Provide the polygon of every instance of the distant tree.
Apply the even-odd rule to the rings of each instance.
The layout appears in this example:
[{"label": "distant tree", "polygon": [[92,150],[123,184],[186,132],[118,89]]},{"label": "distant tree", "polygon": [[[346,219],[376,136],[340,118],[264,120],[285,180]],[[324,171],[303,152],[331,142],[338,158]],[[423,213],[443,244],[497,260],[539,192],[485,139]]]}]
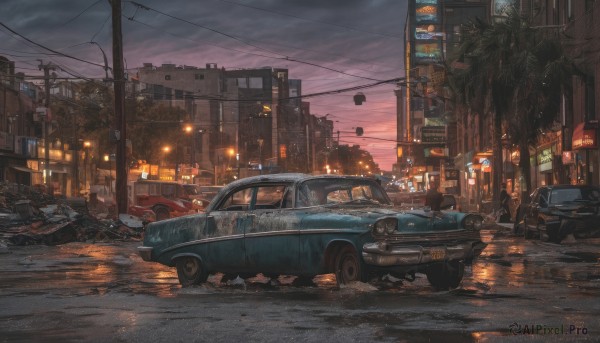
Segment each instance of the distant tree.
[{"label": "distant tree", "polygon": [[372,174],[379,174],[381,171],[378,164],[374,162],[372,155],[368,151],[361,149],[359,145],[339,145],[335,151],[330,154],[330,166],[334,169],[339,169],[342,174],[353,175],[368,174],[369,170]]}]

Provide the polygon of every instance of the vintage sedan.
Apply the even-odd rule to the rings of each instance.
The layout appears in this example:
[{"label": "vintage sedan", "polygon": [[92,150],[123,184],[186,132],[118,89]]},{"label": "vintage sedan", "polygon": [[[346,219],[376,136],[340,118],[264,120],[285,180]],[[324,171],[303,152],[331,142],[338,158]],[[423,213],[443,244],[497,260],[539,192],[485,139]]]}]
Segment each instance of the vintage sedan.
[{"label": "vintage sedan", "polygon": [[569,234],[573,234],[578,237],[593,236],[600,232],[600,187],[587,185],[551,185],[537,188],[532,194],[530,202],[521,205],[515,226],[515,232],[522,226],[525,238],[536,238],[545,239],[558,244]]},{"label": "vintage sedan", "polygon": [[275,174],[252,177],[236,181],[223,188],[206,209],[205,213],[201,213],[148,224],[145,230],[143,244],[138,249],[142,259],[176,267],[179,280],[183,287],[205,282],[210,273],[222,272],[228,275],[247,277],[262,273],[266,276],[295,275],[306,281],[320,274],[334,273],[339,284],[368,280],[372,277],[388,274],[413,281],[416,272],[426,273],[430,283],[437,289],[456,288],[462,279],[464,267],[480,254],[486,245],[481,240],[479,231],[483,218],[477,214],[432,212],[427,209],[400,211],[393,207],[383,188],[374,179],[350,176],[291,174]]}]

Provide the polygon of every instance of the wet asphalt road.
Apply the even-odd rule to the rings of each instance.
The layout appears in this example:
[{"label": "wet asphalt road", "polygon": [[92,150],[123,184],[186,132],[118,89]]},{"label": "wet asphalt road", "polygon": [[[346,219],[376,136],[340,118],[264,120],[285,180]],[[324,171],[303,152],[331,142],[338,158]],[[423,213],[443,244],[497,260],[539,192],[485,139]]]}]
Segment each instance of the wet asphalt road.
[{"label": "wet asphalt road", "polygon": [[278,286],[263,278],[253,278],[240,285],[220,283],[220,275],[211,276],[207,285],[184,289],[180,288],[174,269],[142,261],[135,252],[139,242],[87,243],[72,243],[60,246],[35,246],[13,247],[0,251],[0,342],[58,341],[63,342],[295,342],[495,342],[600,341],[600,239],[580,240],[559,245],[511,236],[506,230],[484,232],[489,245],[483,254],[467,272],[461,287],[449,292],[436,292],[430,288],[424,275],[417,274],[417,280],[412,283],[381,281],[338,289],[332,275],[319,276],[314,287],[296,287],[290,284],[293,278],[281,278]]}]

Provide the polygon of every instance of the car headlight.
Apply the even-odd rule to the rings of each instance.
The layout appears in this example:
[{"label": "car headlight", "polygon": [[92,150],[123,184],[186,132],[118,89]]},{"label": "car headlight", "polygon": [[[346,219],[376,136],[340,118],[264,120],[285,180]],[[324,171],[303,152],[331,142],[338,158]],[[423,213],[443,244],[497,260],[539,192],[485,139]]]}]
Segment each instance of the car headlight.
[{"label": "car headlight", "polygon": [[463,221],[463,225],[465,229],[470,230],[480,230],[482,227],[483,219],[481,216],[475,215],[468,215]]},{"label": "car headlight", "polygon": [[376,235],[392,234],[396,229],[397,227],[397,219],[395,218],[385,218],[377,221],[374,225],[373,230],[373,234]]}]

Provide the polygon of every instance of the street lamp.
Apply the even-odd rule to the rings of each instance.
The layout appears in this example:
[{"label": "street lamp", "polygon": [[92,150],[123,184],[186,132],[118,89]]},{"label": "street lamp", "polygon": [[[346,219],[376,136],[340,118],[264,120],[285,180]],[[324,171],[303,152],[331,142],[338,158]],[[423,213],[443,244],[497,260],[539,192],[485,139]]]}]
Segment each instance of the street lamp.
[{"label": "street lamp", "polygon": [[[162,164],[165,170],[167,170],[168,169],[167,156],[171,151],[171,147],[169,146],[165,146],[162,148],[163,154],[163,159]],[[164,173],[163,174],[162,172],[163,176],[160,175],[162,173],[159,173],[159,180],[160,178],[161,180],[164,176],[165,178]],[[166,176],[169,178],[170,180],[170,176]]]},{"label": "street lamp", "polygon": [[85,192],[88,188],[87,182],[88,184],[87,178],[88,160],[89,150],[91,147],[91,142],[89,141],[85,141],[83,142],[84,158],[84,190]]}]

